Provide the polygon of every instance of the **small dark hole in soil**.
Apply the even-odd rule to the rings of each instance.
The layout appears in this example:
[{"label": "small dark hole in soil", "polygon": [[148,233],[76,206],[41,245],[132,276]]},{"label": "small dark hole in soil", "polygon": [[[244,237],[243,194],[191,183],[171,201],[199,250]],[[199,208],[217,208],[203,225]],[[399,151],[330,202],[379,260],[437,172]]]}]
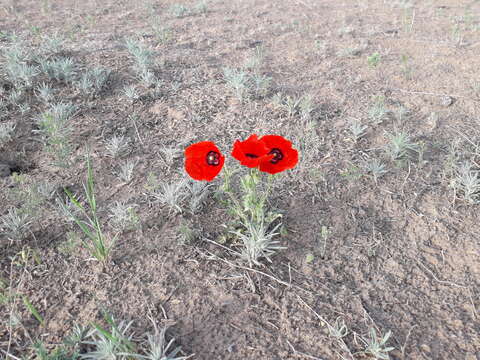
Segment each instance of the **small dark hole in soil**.
[{"label": "small dark hole in soil", "polygon": [[27,172],[28,168],[21,165],[15,162],[9,161],[8,162],[0,161],[0,178],[2,177],[6,177],[10,176],[14,173],[18,173],[18,174]]},{"label": "small dark hole in soil", "polygon": [[8,83],[4,82],[6,83],[1,84],[1,86],[5,92],[8,92],[12,90],[13,89],[13,85],[9,83]]}]

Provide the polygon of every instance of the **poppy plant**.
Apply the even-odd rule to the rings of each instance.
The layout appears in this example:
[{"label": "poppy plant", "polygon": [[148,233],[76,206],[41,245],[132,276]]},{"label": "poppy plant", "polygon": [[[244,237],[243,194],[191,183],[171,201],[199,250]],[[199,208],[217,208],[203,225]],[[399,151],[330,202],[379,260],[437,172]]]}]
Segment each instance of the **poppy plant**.
[{"label": "poppy plant", "polygon": [[195,180],[200,180],[211,181],[216,177],[221,170],[224,164],[225,158],[215,144],[210,141],[202,141],[188,146],[185,150],[185,171]]},{"label": "poppy plant", "polygon": [[271,174],[275,174],[295,167],[298,162],[298,151],[292,147],[292,143],[288,140],[278,135],[266,135],[259,139],[268,149],[267,153],[271,158],[263,157],[259,164],[259,170]]},{"label": "poppy plant", "polygon": [[241,141],[237,140],[235,141],[231,155],[236,159],[243,165],[250,168],[255,168],[260,165],[261,161],[268,160],[272,159],[274,156],[268,154],[269,150],[265,143],[259,140],[257,134],[252,134],[247,140]]}]

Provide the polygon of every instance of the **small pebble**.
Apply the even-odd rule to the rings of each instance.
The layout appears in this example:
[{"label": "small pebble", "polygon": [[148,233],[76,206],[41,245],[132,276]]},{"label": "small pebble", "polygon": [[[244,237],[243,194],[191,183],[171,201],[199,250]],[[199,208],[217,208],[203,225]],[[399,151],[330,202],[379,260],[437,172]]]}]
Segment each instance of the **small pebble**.
[{"label": "small pebble", "polygon": [[421,346],[420,344],[420,349],[425,352],[429,353],[431,352],[431,348],[426,344],[422,344]]},{"label": "small pebble", "polygon": [[455,101],[456,100],[452,97],[448,96],[445,96],[441,98],[441,105],[445,107],[448,107],[452,105]]}]

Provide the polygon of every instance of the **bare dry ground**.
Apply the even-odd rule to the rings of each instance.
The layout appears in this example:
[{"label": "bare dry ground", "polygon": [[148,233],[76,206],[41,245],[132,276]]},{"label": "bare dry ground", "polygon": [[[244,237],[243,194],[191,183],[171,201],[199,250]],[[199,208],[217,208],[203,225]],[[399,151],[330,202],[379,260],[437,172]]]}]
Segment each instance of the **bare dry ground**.
[{"label": "bare dry ground", "polygon": [[[104,311],[119,320],[132,321],[135,342],[142,345],[153,324],[170,325],[166,336],[195,359],[480,359],[480,227],[478,214],[480,198],[480,2],[463,0],[413,1],[254,0],[193,2],[104,0],[64,1],[3,0],[0,4],[0,112],[0,229],[0,358],[60,359],[52,354],[75,325],[105,324]],[[180,201],[181,212],[173,210],[150,194],[152,179],[172,185],[184,177],[182,152],[186,145],[203,140],[215,141],[227,156],[235,139],[244,139],[250,134],[279,134],[291,139],[302,155],[298,167],[277,177],[269,204],[283,213],[284,230],[277,238],[285,248],[260,266],[250,266],[230,252],[241,247],[239,240],[225,234],[229,215],[217,193],[223,178],[216,179],[198,212]],[[78,227],[63,216],[55,199],[65,202],[64,187],[82,197],[86,171],[85,153],[90,152],[100,219],[108,235],[118,235],[111,257],[104,265],[95,260],[80,243],[82,235]],[[73,103],[66,136],[55,143],[40,120],[52,105]],[[142,80],[136,74],[134,58],[125,45],[128,39],[154,61]],[[97,66],[112,72],[96,89],[83,74]],[[74,72],[49,70],[41,62],[70,58]],[[6,219],[15,211],[27,224],[13,236]],[[38,71],[28,76],[13,75],[8,61],[30,66]],[[8,57],[16,43],[22,43],[28,54],[18,58]],[[117,176],[127,164],[134,164],[131,180]],[[31,347],[40,341],[51,353],[42,357]],[[124,137],[128,144],[116,153],[112,139]],[[49,84],[54,94],[42,97],[42,83]],[[75,349],[85,354],[93,347],[84,343]],[[374,346],[395,350],[374,353]],[[391,330],[385,345],[380,340]],[[54,46],[59,35],[64,41]]]}]

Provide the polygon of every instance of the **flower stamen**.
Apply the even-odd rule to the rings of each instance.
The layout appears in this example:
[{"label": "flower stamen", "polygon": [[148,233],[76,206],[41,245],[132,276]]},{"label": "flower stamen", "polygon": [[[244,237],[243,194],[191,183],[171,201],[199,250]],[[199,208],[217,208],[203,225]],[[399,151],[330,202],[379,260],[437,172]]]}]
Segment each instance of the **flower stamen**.
[{"label": "flower stamen", "polygon": [[206,163],[209,165],[214,166],[218,166],[220,163],[220,155],[219,153],[214,151],[211,151],[207,153],[206,158]]},{"label": "flower stamen", "polygon": [[282,160],[284,156],[280,149],[276,148],[274,148],[268,153],[274,156],[273,157],[270,161],[271,163],[275,164]]}]

